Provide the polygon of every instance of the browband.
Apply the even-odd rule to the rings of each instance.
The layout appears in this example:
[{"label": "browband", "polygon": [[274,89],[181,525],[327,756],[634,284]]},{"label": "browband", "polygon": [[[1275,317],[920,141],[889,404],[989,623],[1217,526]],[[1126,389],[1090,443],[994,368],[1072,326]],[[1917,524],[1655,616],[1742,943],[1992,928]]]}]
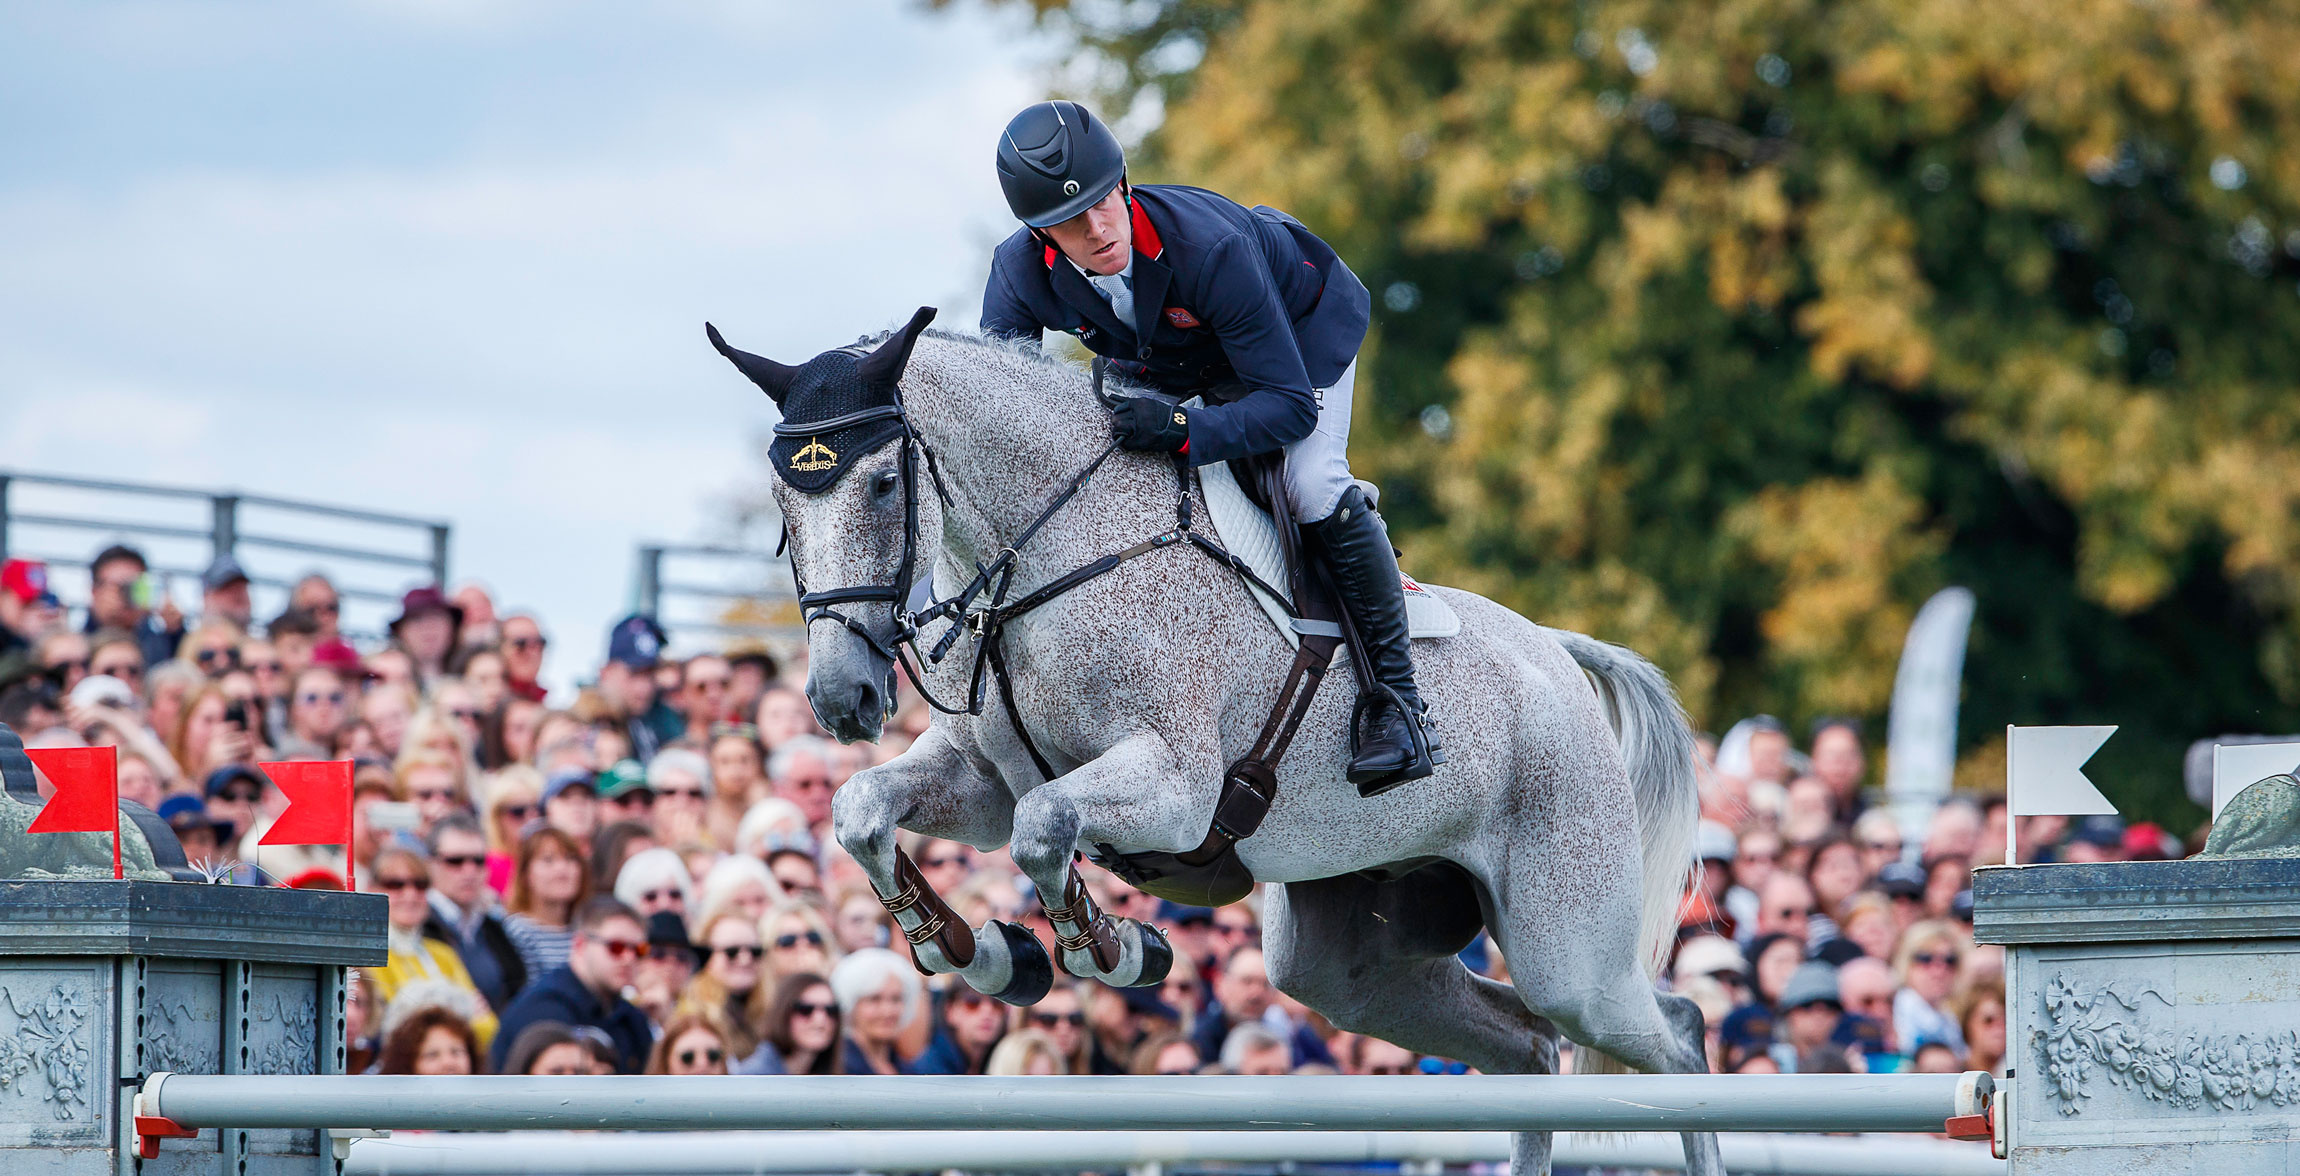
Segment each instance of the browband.
[{"label": "browband", "polygon": [[876,420],[902,416],[903,411],[899,405],[881,405],[822,420],[799,423],[779,422],[772,428],[776,436],[812,436],[831,432]]}]

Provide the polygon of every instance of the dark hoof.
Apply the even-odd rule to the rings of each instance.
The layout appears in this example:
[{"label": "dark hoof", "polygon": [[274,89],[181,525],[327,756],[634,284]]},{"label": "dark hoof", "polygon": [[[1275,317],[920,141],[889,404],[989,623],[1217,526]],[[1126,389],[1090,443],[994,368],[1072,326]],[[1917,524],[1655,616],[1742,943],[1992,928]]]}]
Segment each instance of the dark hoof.
[{"label": "dark hoof", "polygon": [[1149,987],[1162,984],[1171,970],[1174,960],[1173,950],[1167,937],[1161,929],[1146,923],[1141,923],[1142,967],[1140,975],[1130,987]]},{"label": "dark hoof", "polygon": [[1009,1005],[1030,1006],[1042,1000],[1052,988],[1055,968],[1048,952],[1030,930],[1016,924],[993,920],[992,924],[1004,939],[1012,969],[1010,981],[1002,990],[986,994]]}]

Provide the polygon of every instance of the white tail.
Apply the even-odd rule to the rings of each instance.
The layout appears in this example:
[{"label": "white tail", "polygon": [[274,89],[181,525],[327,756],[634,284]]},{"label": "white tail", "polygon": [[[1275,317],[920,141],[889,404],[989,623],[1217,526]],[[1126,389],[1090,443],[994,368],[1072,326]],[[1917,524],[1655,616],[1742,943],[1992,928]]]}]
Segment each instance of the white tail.
[{"label": "white tail", "polygon": [[[1578,633],[1550,630],[1593,684],[1622,751],[1635,801],[1642,852],[1642,902],[1637,943],[1640,960],[1649,977],[1657,974],[1673,942],[1680,905],[1691,869],[1700,812],[1692,729],[1670,684],[1657,667],[1632,650]],[[1584,1049],[1576,1053],[1576,1071],[1585,1074],[1633,1072],[1628,1067],[1600,1051]]]}]

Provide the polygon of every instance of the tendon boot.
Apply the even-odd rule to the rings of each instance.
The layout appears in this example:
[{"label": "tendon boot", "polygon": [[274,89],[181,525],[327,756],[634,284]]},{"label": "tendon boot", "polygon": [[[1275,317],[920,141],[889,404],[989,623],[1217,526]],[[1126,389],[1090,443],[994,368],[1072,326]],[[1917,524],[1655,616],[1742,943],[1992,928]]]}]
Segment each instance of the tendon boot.
[{"label": "tendon boot", "polygon": [[1323,550],[1333,584],[1373,670],[1374,682],[1363,683],[1353,722],[1354,749],[1347,776],[1367,798],[1407,782],[1429,776],[1445,760],[1415,685],[1402,580],[1384,523],[1359,486],[1351,486],[1332,515],[1303,528]]}]

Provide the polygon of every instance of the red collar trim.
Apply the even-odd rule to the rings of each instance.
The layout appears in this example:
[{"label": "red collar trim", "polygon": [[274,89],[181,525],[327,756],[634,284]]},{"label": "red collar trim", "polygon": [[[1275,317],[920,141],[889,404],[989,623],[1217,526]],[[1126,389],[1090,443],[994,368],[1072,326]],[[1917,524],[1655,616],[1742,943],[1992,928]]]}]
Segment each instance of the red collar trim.
[{"label": "red collar trim", "polygon": [[[1138,254],[1155,261],[1161,258],[1163,250],[1162,238],[1139,199],[1130,200],[1134,250]],[[1044,249],[1043,259],[1046,267],[1053,268],[1058,259],[1058,251],[1053,245],[1047,245]]]},{"label": "red collar trim", "polygon": [[1154,260],[1160,259],[1163,251],[1162,239],[1140,199],[1133,199],[1131,203],[1132,222],[1135,252]]}]

